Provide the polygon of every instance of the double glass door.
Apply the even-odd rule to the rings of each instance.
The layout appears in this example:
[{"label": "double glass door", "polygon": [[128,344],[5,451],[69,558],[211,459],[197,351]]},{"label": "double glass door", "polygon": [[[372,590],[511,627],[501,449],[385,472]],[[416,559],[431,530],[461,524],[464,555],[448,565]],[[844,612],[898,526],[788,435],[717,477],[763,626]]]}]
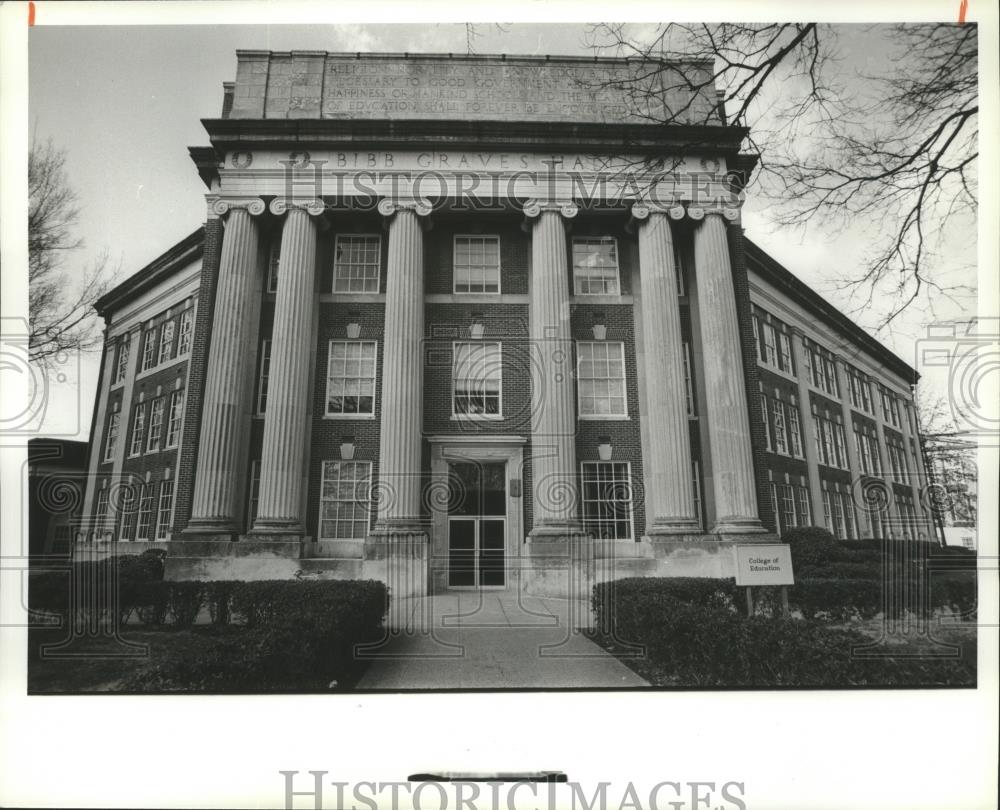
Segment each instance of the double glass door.
[{"label": "double glass door", "polygon": [[506,582],[506,463],[449,462],[448,546],[449,550],[448,586],[452,588],[505,588]]}]

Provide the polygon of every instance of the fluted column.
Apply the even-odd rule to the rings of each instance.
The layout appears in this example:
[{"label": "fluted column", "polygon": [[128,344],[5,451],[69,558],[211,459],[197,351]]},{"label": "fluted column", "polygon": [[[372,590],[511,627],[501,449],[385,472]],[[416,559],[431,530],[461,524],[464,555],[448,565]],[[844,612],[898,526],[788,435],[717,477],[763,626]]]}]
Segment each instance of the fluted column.
[{"label": "fluted column", "polygon": [[649,454],[644,460],[645,488],[648,520],[646,534],[650,536],[698,533],[701,527],[694,508],[689,427],[685,389],[684,362],[672,232],[666,212],[635,204],[632,209],[633,218],[641,221],[638,234],[640,271],[644,312],[643,323],[644,365]]},{"label": "fluted column", "polygon": [[239,530],[238,494],[243,482],[238,470],[242,424],[249,415],[253,383],[252,353],[247,351],[249,337],[254,331],[252,298],[259,288],[258,244],[259,234],[255,217],[265,212],[265,204],[259,199],[250,198],[243,200],[223,199],[213,200],[210,211],[216,216],[228,215],[223,237],[212,330],[212,343],[206,371],[197,465],[192,498],[192,513],[184,534],[232,534]]},{"label": "fluted column", "polygon": [[524,213],[532,219],[532,260],[529,295],[529,337],[531,354],[531,407],[533,499],[533,528],[530,536],[563,535],[580,530],[577,507],[575,435],[576,427],[572,368],[573,348],[570,317],[569,273],[564,218],[573,218],[578,210],[576,204],[532,201],[525,206]]},{"label": "fluted column", "polygon": [[[804,336],[800,330],[793,328],[792,350],[798,388],[800,423],[803,433],[801,439],[807,466],[812,517],[813,525],[819,525],[823,518],[824,511],[819,470],[819,461],[816,453],[815,438],[818,427],[813,417],[806,370]],[[845,441],[850,442],[850,437],[845,437]]]},{"label": "fluted column", "polygon": [[695,270],[706,395],[706,410],[712,467],[712,481],[715,504],[715,522],[711,532],[728,534],[765,531],[759,519],[738,317],[724,215],[718,211],[689,208],[689,215],[696,219],[703,218],[694,235]]},{"label": "fluted column", "polygon": [[[858,486],[864,475],[853,433],[854,422],[853,417],[853,411],[850,400],[850,389],[846,371],[846,362],[838,356],[835,360],[835,367],[840,397],[844,435],[852,483],[852,489],[854,500],[859,500],[858,496],[859,488],[862,495],[860,500],[863,508],[855,511],[858,518],[858,529],[860,536],[865,537],[870,534],[870,525],[868,520],[867,501],[864,497],[864,486]],[[883,452],[882,459],[884,464],[885,456]]]},{"label": "fluted column", "polygon": [[295,200],[276,198],[269,207],[274,215],[287,214],[282,230],[278,281],[271,348],[267,409],[265,416],[261,464],[258,514],[251,532],[255,535],[304,535],[303,489],[306,472],[306,435],[311,412],[310,383],[312,336],[312,314],[315,291],[317,228],[313,219],[325,208],[320,200]]},{"label": "fluted column", "polygon": [[381,434],[379,466],[377,531],[418,530],[421,522],[420,502],[423,416],[424,269],[423,259],[424,241],[420,218],[429,215],[431,208],[426,202],[385,199],[379,203],[379,213],[389,218],[384,347],[382,377]]}]

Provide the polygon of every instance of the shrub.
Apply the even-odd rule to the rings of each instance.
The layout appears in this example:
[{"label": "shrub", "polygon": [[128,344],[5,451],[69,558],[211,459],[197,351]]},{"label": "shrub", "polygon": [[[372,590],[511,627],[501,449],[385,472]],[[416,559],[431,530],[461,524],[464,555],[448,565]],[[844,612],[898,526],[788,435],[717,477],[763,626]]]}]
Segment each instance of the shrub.
[{"label": "shrub", "polygon": [[874,618],[883,609],[883,585],[880,579],[867,578],[857,579],[803,578],[797,580],[795,585],[789,588],[789,601],[792,608],[800,611],[805,619],[823,619],[839,622],[861,619],[866,620]]},{"label": "shrub", "polygon": [[872,647],[872,640],[863,633],[802,620],[741,616],[732,610],[676,599],[666,578],[603,583],[595,587],[593,599],[601,632],[619,641],[644,645],[646,660],[656,666],[658,685],[734,686],[788,686],[917,685],[947,683],[970,685],[975,683],[975,655],[968,653],[958,660],[909,659],[888,657],[860,658],[857,650]]},{"label": "shrub", "polygon": [[[194,690],[259,691],[263,690],[326,689],[331,680],[348,681],[358,666],[354,646],[380,638],[388,597],[384,583],[373,581],[268,581],[254,582],[209,583],[206,587],[219,607],[223,593],[231,593],[234,613],[241,615],[247,624],[226,628],[207,654],[185,659],[160,662],[130,679],[125,688],[136,690]],[[205,628],[217,633],[224,628]]]},{"label": "shrub", "polygon": [[782,536],[781,541],[790,545],[794,568],[822,566],[830,563],[847,561],[848,557],[843,548],[828,530],[817,526],[810,526],[791,529]]},{"label": "shrub", "polygon": [[204,584],[204,594],[207,602],[212,623],[218,625],[227,625],[231,619],[231,609],[230,604],[234,587],[237,583],[230,581],[211,581]]},{"label": "shrub", "polygon": [[174,625],[181,627],[188,627],[193,625],[198,616],[204,601],[204,588],[201,582],[177,581],[168,583],[168,604]]},{"label": "shrub", "polygon": [[135,610],[141,622],[146,625],[153,626],[164,625],[169,607],[170,586],[177,583],[170,583],[162,581],[149,581],[144,583],[141,588],[137,589],[134,595],[134,602]]}]

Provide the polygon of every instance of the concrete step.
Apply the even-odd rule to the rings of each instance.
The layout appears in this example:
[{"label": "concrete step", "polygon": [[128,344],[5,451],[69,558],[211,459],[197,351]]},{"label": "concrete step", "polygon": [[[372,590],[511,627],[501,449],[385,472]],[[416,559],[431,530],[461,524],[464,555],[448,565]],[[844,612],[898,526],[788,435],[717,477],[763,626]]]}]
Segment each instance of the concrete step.
[{"label": "concrete step", "polygon": [[329,579],[364,579],[363,571],[364,561],[358,558],[312,557],[298,560],[302,578]]}]

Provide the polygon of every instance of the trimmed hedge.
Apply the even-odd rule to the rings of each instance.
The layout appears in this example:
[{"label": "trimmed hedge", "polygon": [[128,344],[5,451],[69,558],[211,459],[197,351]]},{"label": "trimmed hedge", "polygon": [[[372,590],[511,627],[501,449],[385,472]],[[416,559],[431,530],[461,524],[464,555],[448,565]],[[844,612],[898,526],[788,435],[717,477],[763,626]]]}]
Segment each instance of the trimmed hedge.
[{"label": "trimmed hedge", "polygon": [[[202,593],[211,593],[210,604],[217,599],[213,619],[220,625],[220,605],[232,601],[231,617],[246,621],[242,626],[203,629],[221,634],[209,652],[195,660],[168,660],[153,665],[126,681],[125,689],[144,691],[247,691],[328,689],[334,682],[348,682],[360,667],[355,654],[356,645],[377,640],[383,633],[382,625],[388,604],[388,591],[383,583],[375,581],[265,581],[257,582],[204,583]],[[185,594],[189,610],[194,603],[193,589]],[[199,583],[167,583],[171,585],[193,585]]]},{"label": "trimmed hedge", "polygon": [[[861,648],[872,648],[872,639],[863,633],[800,620],[740,616],[734,609],[706,604],[704,591],[696,594],[702,602],[684,601],[674,595],[679,589],[670,579],[627,579],[595,586],[592,603],[598,620],[598,631],[613,642],[644,645],[646,658],[662,673],[657,685],[732,686],[769,687],[773,686],[928,685],[932,684],[975,685],[975,648],[965,650],[959,659],[858,657]],[[725,593],[725,584],[717,592]]]}]

